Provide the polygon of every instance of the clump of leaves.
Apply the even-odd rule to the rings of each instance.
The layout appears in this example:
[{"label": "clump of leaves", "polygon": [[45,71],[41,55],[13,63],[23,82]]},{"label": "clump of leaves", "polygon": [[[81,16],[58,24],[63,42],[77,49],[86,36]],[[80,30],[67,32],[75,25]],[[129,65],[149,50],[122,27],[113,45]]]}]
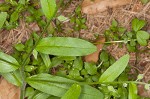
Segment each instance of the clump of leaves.
[{"label": "clump of leaves", "polygon": [[149,43],[148,42],[150,36],[148,32],[141,30],[146,24],[147,23],[143,20],[140,20],[136,18],[132,20],[132,31],[126,33],[123,37],[127,39],[128,40],[130,41],[127,43],[127,47],[130,52],[136,51],[137,47],[137,44],[140,44],[141,46],[145,46]]},{"label": "clump of leaves", "polygon": [[74,30],[79,31],[82,29],[87,29],[87,26],[85,24],[86,20],[85,16],[84,18],[81,12],[81,7],[79,6],[77,6],[76,10],[75,8],[75,13],[70,20],[70,22],[74,24]]},{"label": "clump of leaves", "polygon": [[146,46],[148,43],[149,37],[150,39],[150,34],[146,31],[142,30],[142,29],[146,24],[147,23],[143,20],[140,20],[136,18],[135,17],[132,21],[132,29],[131,31],[127,31],[126,33],[126,29],[122,27],[118,27],[118,25],[117,21],[113,20],[112,22],[112,26],[107,30],[105,32],[105,36],[107,41],[109,41],[106,43],[118,43],[116,42],[120,43],[118,42],[125,43],[127,46],[127,48],[129,52],[135,52],[137,48],[137,46],[138,44],[142,46]]},{"label": "clump of leaves", "polygon": [[107,41],[115,41],[113,40],[117,41],[115,40],[120,40],[122,36],[126,30],[124,27],[120,27],[118,24],[118,22],[114,19],[113,18],[112,24],[109,29],[105,31],[105,36]]}]

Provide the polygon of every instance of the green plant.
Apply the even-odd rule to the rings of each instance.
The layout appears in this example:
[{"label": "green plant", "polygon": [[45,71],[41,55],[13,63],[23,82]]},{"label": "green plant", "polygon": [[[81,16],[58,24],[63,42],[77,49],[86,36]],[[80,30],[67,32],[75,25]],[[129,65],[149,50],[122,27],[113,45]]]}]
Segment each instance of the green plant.
[{"label": "green plant", "polygon": [[81,11],[81,7],[80,6],[77,6],[76,10],[75,8],[75,14],[71,17],[70,22],[74,24],[74,28],[73,26],[74,30],[79,31],[82,29],[87,29],[87,26],[85,24],[86,20],[82,15]]},{"label": "green plant", "polygon": [[148,0],[142,0],[140,1],[144,4],[146,4],[150,1]]},{"label": "green plant", "polygon": [[137,50],[137,46],[138,44],[142,46],[146,46],[148,43],[149,37],[150,39],[150,34],[146,31],[142,30],[142,29],[146,24],[147,23],[143,20],[140,20],[136,18],[135,17],[132,21],[132,29],[131,31],[127,31],[126,33],[126,29],[122,27],[118,27],[118,25],[117,21],[113,20],[112,22],[112,26],[107,30],[106,29],[105,34],[106,40],[109,41],[104,43],[125,43],[127,48],[129,52],[135,52]]},{"label": "green plant", "polygon": [[[39,16],[45,15],[46,19],[44,21],[42,33],[38,35],[34,32],[28,40],[24,43],[19,43],[14,46],[14,52],[11,56],[4,53],[0,51],[0,74],[7,80],[13,84],[21,88],[21,92],[20,99],[24,99],[25,97],[29,99],[61,99],[59,98],[66,99],[104,99],[104,97],[110,99],[110,98],[117,99],[123,98],[127,99],[135,99],[138,97],[137,92],[137,84],[142,84],[146,86],[146,88],[149,87],[149,84],[139,81],[143,78],[139,75],[136,81],[128,81],[127,70],[128,69],[129,55],[127,54],[122,57],[116,61],[109,53],[103,50],[100,55],[99,64],[95,63],[90,63],[82,61],[82,56],[90,54],[96,51],[96,46],[89,42],[84,40],[75,38],[67,37],[53,37],[49,36],[43,38],[43,34],[47,31],[51,23],[56,17],[57,5],[55,0],[41,0],[41,5],[43,12],[37,11],[41,13],[34,19],[41,20]],[[125,29],[121,27],[118,27],[117,22],[114,20],[108,34],[111,33],[112,39],[116,40],[120,39],[125,32]],[[142,41],[146,41],[147,39],[145,36],[141,38],[141,35],[139,36],[140,29],[144,26],[142,25],[138,26],[136,22],[133,22],[133,29],[136,35],[140,37]],[[8,0],[11,5],[17,5],[18,3],[14,1],[10,1]],[[0,15],[4,20],[7,16],[8,15],[4,12],[6,14]],[[19,0],[19,3],[25,5],[25,0]],[[80,14],[80,10],[78,7],[76,13]],[[13,23],[18,20],[13,18]],[[33,11],[32,15],[36,13],[35,9]],[[119,33],[115,36],[113,36],[115,32]],[[30,11],[33,7],[29,7]],[[5,20],[2,23],[1,28],[4,23]],[[13,13],[18,13],[17,9],[16,12]],[[144,22],[141,23],[144,24]],[[113,33],[110,32],[113,31]]]}]

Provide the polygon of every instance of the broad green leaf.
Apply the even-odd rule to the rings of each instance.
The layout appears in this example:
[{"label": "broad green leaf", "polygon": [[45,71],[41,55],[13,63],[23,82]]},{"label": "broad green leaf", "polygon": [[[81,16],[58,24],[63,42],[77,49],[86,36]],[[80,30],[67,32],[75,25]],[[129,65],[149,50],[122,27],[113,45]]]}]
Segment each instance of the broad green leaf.
[{"label": "broad green leaf", "polygon": [[9,82],[17,86],[21,86],[22,84],[22,80],[20,75],[20,71],[18,70],[15,71],[10,73],[1,73],[2,76]]},{"label": "broad green leaf", "polygon": [[43,38],[39,43],[36,48],[36,50],[42,53],[47,54],[55,55],[60,56],[82,56],[90,54],[96,51],[96,46],[95,46],[91,43],[81,39],[68,37],[46,37],[48,38]]},{"label": "broad green leaf", "polygon": [[20,67],[20,66],[16,59],[11,56],[8,55],[2,52],[0,52],[0,73],[6,73],[14,71]]},{"label": "broad green leaf", "polygon": [[49,68],[51,64],[51,61],[49,55],[41,53],[40,54],[46,67]]},{"label": "broad green leaf", "polygon": [[79,70],[75,68],[75,70],[73,67],[73,69],[69,71],[69,76],[70,74],[71,78],[75,78],[79,76],[80,76],[80,71]]},{"label": "broad green leaf", "polygon": [[64,97],[63,95],[61,99],[78,99],[80,95],[81,91],[81,86],[77,84],[73,84],[69,89],[64,95]]},{"label": "broad green leaf", "polygon": [[132,29],[136,32],[144,27],[146,23],[144,20],[140,20],[136,18],[132,20]]},{"label": "broad green leaf", "polygon": [[79,70],[82,70],[83,66],[83,62],[80,56],[79,58],[75,59],[73,64],[73,68],[75,68]]},{"label": "broad green leaf", "polygon": [[148,40],[150,36],[148,35],[150,34],[144,31],[138,31],[136,35],[137,41],[140,45],[145,46],[147,45],[147,41],[145,40]]},{"label": "broad green leaf", "polygon": [[99,82],[111,82],[115,80],[125,69],[129,61],[129,55],[127,54],[125,55],[118,60],[105,71],[101,76],[99,80]]},{"label": "broad green leaf", "polygon": [[16,50],[20,51],[24,51],[25,49],[24,50],[25,46],[21,43],[19,43],[14,46]]},{"label": "broad green leaf", "polygon": [[0,29],[1,29],[5,22],[7,17],[7,12],[1,12],[0,15]]},{"label": "broad green leaf", "polygon": [[128,99],[128,93],[126,88],[122,87],[123,88],[119,87],[118,90],[119,95],[120,93],[120,98],[118,99]]},{"label": "broad green leaf", "polygon": [[129,90],[128,99],[137,99],[137,88],[136,84],[132,83],[130,83],[129,86]]},{"label": "broad green leaf", "polygon": [[144,31],[138,31],[136,35],[140,37],[142,39],[148,40],[150,36],[148,32]]},{"label": "broad green leaf", "polygon": [[47,19],[51,20],[55,14],[56,10],[56,0],[40,0],[42,9],[44,14],[47,18]]},{"label": "broad green leaf", "polygon": [[[53,95],[58,97],[62,97],[67,91],[71,86],[72,84],[77,83],[79,82],[65,78],[57,76],[55,76],[48,74],[37,74],[39,75],[35,75],[27,78],[26,80],[29,85],[36,89],[48,94]],[[104,98],[102,93],[98,90],[88,85],[82,85],[81,88],[82,88],[81,93],[79,99],[102,99]]]},{"label": "broad green leaf", "polygon": [[106,51],[102,51],[102,53],[100,55],[100,59],[104,62],[108,61],[109,57],[108,53]]},{"label": "broad green leaf", "polygon": [[54,57],[53,59],[52,57],[51,67],[55,67],[62,63],[64,61],[62,60],[58,57]]},{"label": "broad green leaf", "polygon": [[25,97],[29,97],[33,95],[35,91],[34,90],[32,87],[27,87],[25,91]]},{"label": "broad green leaf", "polygon": [[12,13],[10,17],[10,22],[14,22],[18,20],[19,16],[19,12],[17,11],[16,11]]},{"label": "broad green leaf", "polygon": [[131,44],[127,44],[127,46],[126,46],[129,52],[135,52],[136,51],[136,47],[134,46],[129,45]]},{"label": "broad green leaf", "polygon": [[95,64],[93,63],[89,63],[85,62],[85,68],[88,74],[93,75],[97,73],[97,68]]}]

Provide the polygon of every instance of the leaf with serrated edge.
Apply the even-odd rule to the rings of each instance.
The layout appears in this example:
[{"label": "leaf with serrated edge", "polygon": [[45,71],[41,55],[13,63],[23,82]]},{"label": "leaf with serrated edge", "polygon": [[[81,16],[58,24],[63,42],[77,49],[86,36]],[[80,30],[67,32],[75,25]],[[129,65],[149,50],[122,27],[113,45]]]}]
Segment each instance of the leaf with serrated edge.
[{"label": "leaf with serrated edge", "polygon": [[36,48],[36,50],[42,53],[47,54],[55,55],[60,56],[82,56],[90,54],[96,51],[96,46],[95,46],[91,43],[87,41],[81,39],[68,37],[46,37],[48,38],[43,38],[39,43]]},{"label": "leaf with serrated edge", "polygon": [[[36,89],[46,93],[49,94],[59,97],[62,97],[67,91],[71,86],[72,84],[77,83],[79,82],[65,78],[57,76],[55,76],[48,74],[37,74],[39,75],[35,75],[31,77],[28,77],[26,80],[29,85]],[[102,93],[98,90],[88,85],[82,85],[81,88],[82,88],[81,93],[79,99],[102,99],[104,98]]]},{"label": "leaf with serrated edge", "polygon": [[125,55],[118,60],[105,71],[101,76],[99,80],[99,82],[111,82],[115,80],[125,69],[129,61],[129,55],[127,54]]}]

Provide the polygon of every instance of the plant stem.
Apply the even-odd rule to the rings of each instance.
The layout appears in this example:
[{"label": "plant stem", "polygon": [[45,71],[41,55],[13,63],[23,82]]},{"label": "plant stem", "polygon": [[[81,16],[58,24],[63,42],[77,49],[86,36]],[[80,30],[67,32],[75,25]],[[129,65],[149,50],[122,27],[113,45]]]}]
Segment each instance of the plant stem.
[{"label": "plant stem", "polygon": [[21,65],[22,66],[20,70],[22,79],[22,84],[20,92],[21,91],[20,99],[24,99],[25,98],[25,94],[26,80],[25,82],[26,76],[24,71],[26,64],[26,63],[28,59],[31,55],[33,51],[41,39],[42,39],[43,35],[46,31],[48,27],[52,20],[49,20],[43,30],[41,34],[40,35],[39,39],[35,42],[35,44],[31,49],[27,56],[23,61]]},{"label": "plant stem", "polygon": [[101,84],[122,84],[127,83],[127,84],[131,83],[140,84],[144,85],[148,83],[143,82],[133,81],[119,81],[117,82],[88,82],[90,83],[86,82],[81,83],[83,82],[78,83],[81,84],[86,84],[90,85]]},{"label": "plant stem", "polygon": [[[121,41],[114,41],[102,42],[97,42],[93,44],[105,44],[118,43],[126,43],[132,40],[125,40],[127,41],[123,40],[119,40]],[[137,41],[135,38],[134,41]]]},{"label": "plant stem", "polygon": [[56,81],[52,81],[42,80],[45,82],[57,83],[64,84],[72,84],[76,83],[80,85],[94,85],[107,84],[125,84],[123,83],[130,84],[131,83],[144,85],[148,84],[148,83],[136,81],[119,81],[105,82],[66,82]]}]

